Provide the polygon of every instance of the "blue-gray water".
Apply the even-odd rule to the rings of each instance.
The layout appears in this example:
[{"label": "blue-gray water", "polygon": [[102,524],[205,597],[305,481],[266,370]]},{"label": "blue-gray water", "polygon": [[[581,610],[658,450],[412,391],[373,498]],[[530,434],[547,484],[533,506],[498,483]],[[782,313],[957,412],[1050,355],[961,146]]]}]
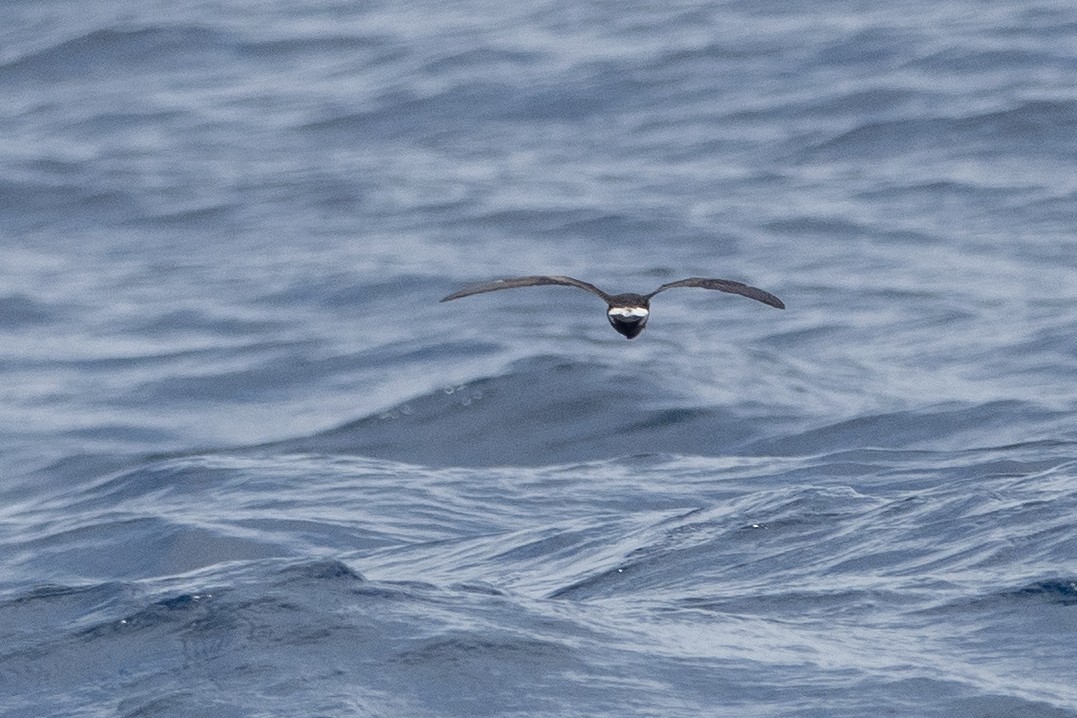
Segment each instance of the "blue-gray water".
[{"label": "blue-gray water", "polygon": [[[0,10],[0,716],[13,716],[1077,716],[1077,6],[1070,0],[595,2],[375,2],[7,0]],[[657,296],[647,332],[630,343],[611,331],[597,298],[566,287],[522,289],[439,304],[438,298],[472,281],[526,273],[569,273],[613,291],[645,291],[682,276],[722,276],[764,287],[787,302],[784,312],[732,295],[682,288]]]}]

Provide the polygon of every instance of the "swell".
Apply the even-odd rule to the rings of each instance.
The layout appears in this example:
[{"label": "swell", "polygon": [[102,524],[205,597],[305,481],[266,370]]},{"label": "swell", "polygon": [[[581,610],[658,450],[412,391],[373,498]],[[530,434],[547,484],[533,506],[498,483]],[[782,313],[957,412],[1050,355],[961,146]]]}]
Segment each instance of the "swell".
[{"label": "swell", "polygon": [[227,53],[233,44],[226,33],[199,26],[157,26],[134,28],[103,28],[60,41],[9,61],[0,66],[0,81],[19,81],[52,82],[78,79],[128,76],[133,72],[153,72],[165,70],[180,61],[206,66],[216,61],[221,53]]}]

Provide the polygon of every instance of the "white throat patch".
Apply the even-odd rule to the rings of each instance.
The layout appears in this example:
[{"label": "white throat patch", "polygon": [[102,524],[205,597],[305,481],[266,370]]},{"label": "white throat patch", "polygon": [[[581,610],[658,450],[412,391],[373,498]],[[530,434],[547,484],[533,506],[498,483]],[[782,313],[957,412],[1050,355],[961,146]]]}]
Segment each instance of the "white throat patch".
[{"label": "white throat patch", "polygon": [[649,315],[649,309],[642,307],[611,307],[608,311],[608,316],[635,317],[644,318]]}]

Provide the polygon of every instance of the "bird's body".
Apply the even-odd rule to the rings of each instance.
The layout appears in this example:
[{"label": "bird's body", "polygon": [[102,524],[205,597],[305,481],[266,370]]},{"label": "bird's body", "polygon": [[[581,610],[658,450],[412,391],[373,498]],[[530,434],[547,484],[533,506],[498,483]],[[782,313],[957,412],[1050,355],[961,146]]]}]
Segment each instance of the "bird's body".
[{"label": "bird's body", "polygon": [[537,275],[523,277],[502,279],[466,287],[443,298],[442,302],[477,294],[513,288],[547,285],[563,285],[577,287],[602,298],[608,304],[607,317],[613,328],[628,339],[636,337],[643,331],[650,313],[649,301],[653,296],[667,289],[677,287],[697,287],[742,295],[781,309],[785,308],[780,299],[766,291],[735,281],[722,279],[690,278],[665,284],[649,294],[626,293],[611,295],[586,282],[562,275]]}]

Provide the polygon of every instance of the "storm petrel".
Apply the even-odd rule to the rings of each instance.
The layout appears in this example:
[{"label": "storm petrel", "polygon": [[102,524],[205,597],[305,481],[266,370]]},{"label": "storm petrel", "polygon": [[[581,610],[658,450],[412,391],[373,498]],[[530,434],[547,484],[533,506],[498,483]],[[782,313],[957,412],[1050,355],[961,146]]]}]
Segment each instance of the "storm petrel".
[{"label": "storm petrel", "polygon": [[780,309],[786,308],[783,302],[772,294],[761,289],[731,280],[704,278],[689,278],[664,284],[649,294],[626,293],[611,295],[586,282],[566,276],[545,276],[541,275],[501,279],[466,287],[443,298],[442,302],[482,293],[514,288],[544,285],[564,285],[580,288],[598,296],[608,304],[607,318],[614,329],[628,339],[638,336],[643,330],[649,316],[649,304],[651,297],[667,289],[679,287],[695,287],[742,295]]}]

